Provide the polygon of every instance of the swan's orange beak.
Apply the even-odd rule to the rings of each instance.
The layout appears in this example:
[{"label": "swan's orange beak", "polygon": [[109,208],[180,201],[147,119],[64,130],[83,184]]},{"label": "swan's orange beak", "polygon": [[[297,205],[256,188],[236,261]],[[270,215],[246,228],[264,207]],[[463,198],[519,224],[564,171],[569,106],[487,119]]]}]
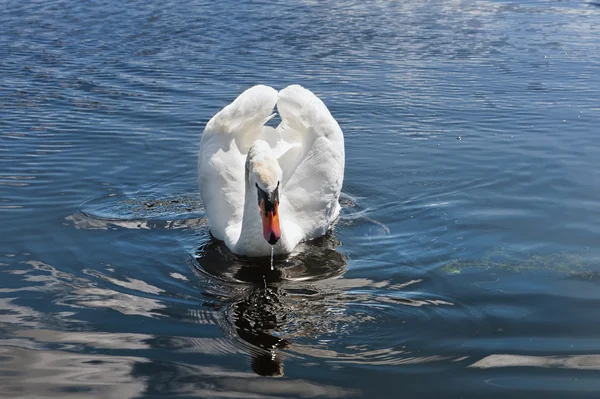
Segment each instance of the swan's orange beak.
[{"label": "swan's orange beak", "polygon": [[265,201],[261,199],[260,205],[262,220],[264,238],[269,244],[273,245],[277,243],[281,236],[280,229],[280,225],[278,213],[278,201],[274,201],[272,209],[265,210]]}]

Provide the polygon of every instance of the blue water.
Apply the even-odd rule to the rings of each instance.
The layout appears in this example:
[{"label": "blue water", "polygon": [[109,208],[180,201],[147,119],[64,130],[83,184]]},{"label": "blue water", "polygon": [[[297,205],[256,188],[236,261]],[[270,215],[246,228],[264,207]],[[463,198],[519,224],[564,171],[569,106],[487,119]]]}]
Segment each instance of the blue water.
[{"label": "blue water", "polygon": [[[600,5],[591,1],[332,1],[219,2],[7,1],[0,8],[0,397],[114,398],[225,397],[261,398],[292,397],[596,398],[600,393],[600,145]],[[196,184],[196,156],[204,123],[245,89],[260,82],[279,89],[296,82],[320,95],[342,127],[347,143],[342,215],[332,235],[308,244],[293,258],[276,258],[276,270],[270,272],[268,261],[235,258],[209,236]]]}]

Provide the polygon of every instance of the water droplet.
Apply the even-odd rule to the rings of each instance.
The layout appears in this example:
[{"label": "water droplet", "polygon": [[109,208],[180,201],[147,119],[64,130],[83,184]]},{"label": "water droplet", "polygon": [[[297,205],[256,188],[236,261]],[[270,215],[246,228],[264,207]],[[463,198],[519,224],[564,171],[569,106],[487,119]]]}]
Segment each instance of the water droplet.
[{"label": "water droplet", "polygon": [[270,260],[271,270],[274,270],[274,260],[273,262],[274,254],[274,249],[272,245],[271,247],[271,256]]}]

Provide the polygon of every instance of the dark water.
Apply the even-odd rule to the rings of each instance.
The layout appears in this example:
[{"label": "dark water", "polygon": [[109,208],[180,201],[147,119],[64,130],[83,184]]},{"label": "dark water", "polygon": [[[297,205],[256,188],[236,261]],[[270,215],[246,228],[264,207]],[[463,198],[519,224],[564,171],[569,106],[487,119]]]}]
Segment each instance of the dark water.
[{"label": "dark water", "polygon": [[[600,5],[591,1],[334,1],[222,2],[6,1],[0,6],[0,397],[187,397],[252,398],[299,397],[591,398],[600,395],[600,145]],[[276,271],[269,271],[268,262],[235,258],[209,238],[196,184],[196,154],[203,126],[209,118],[244,89],[260,82],[279,88],[298,82],[319,94],[345,131],[347,159],[342,217],[333,235],[307,244],[295,257],[276,259]]]}]

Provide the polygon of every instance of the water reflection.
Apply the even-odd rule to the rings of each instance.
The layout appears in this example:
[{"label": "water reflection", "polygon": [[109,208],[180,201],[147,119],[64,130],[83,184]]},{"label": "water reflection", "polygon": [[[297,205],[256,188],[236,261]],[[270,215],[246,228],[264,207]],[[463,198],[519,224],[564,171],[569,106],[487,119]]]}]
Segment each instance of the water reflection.
[{"label": "water reflection", "polygon": [[[250,391],[252,397],[348,397],[356,391],[331,385],[320,384],[300,379],[291,379],[264,381],[255,375],[282,375],[282,364],[257,350],[250,351],[254,356],[253,373],[218,365],[218,360],[226,356],[241,358],[245,352],[229,338],[197,336],[199,326],[188,323],[218,323],[215,308],[222,315],[237,314],[234,330],[249,340],[248,346],[283,349],[269,330],[279,325],[281,312],[268,308],[258,316],[253,305],[262,306],[261,287],[251,286],[247,297],[242,297],[230,307],[217,301],[208,300],[202,296],[192,298],[184,305],[175,297],[141,280],[122,277],[118,279],[108,274],[90,270],[81,278],[62,272],[47,263],[28,261],[17,276],[45,284],[29,287],[36,295],[44,295],[47,301],[72,310],[47,314],[18,303],[18,299],[0,298],[0,385],[0,396],[13,397],[33,396],[38,397],[114,397],[122,398],[174,394],[198,397],[247,397]],[[140,332],[86,331],[91,328],[86,309],[111,309],[122,315],[113,328]],[[165,318],[171,327],[179,322],[192,326],[187,335],[172,335],[168,332],[160,332],[161,318]],[[160,300],[136,302],[144,295],[160,295]],[[129,290],[138,294],[121,295],[117,289]],[[263,320],[262,326],[252,325],[253,319]],[[98,287],[105,284],[116,290]],[[262,328],[265,334],[255,334]],[[202,297],[206,301],[198,305]],[[145,316],[141,324],[139,316]]]},{"label": "water reflection", "polygon": [[278,329],[285,323],[286,315],[282,310],[282,303],[279,298],[285,294],[280,288],[252,288],[246,297],[233,305],[232,314],[236,333],[240,338],[259,350],[253,350],[251,366],[253,371],[260,375],[267,376],[283,376],[283,360],[278,351],[289,347],[290,341],[277,336]]},{"label": "water reflection", "polygon": [[477,361],[468,367],[485,369],[507,367],[528,367],[551,368],[560,368],[586,370],[600,370],[600,355],[593,354],[573,355],[561,355],[545,356],[523,355],[501,354],[493,354]]},{"label": "water reflection", "polygon": [[[319,293],[315,288],[309,289],[299,286],[305,283],[316,282],[341,277],[346,269],[346,257],[335,249],[341,244],[333,235],[327,235],[302,244],[290,255],[276,256],[274,260],[275,266],[272,271],[269,258],[250,258],[234,255],[222,243],[210,239],[197,253],[198,271],[226,285],[246,283],[241,289],[237,290],[234,301],[226,315],[224,328],[234,332],[252,356],[251,369],[258,374],[265,376],[280,376],[284,375],[282,350],[290,347],[292,341],[283,337],[282,333],[294,339],[299,336],[301,329],[288,327],[301,324],[299,316],[316,311],[320,302],[313,302],[314,307],[309,306],[307,299]],[[299,295],[303,297],[301,306],[290,299]],[[318,314],[322,315],[325,309],[321,308]]]},{"label": "water reflection", "polygon": [[[19,332],[11,328],[10,335],[24,342],[35,341],[59,350],[95,350],[113,348],[132,350],[160,350],[171,353],[240,358],[246,356],[251,358],[249,366],[257,375],[284,376],[284,362],[297,364],[299,359],[310,365],[325,363],[339,365],[394,365],[454,361],[457,357],[422,351],[414,352],[415,344],[435,337],[435,325],[452,321],[445,333],[459,333],[483,327],[483,317],[450,298],[422,290],[422,278],[401,282],[346,276],[346,257],[338,251],[339,243],[332,235],[302,245],[300,251],[289,256],[276,258],[276,268],[271,272],[269,259],[237,258],[213,240],[198,250],[196,267],[202,278],[197,280],[192,272],[182,285],[181,278],[151,279],[143,273],[125,273],[123,268],[112,264],[102,270],[84,268],[80,277],[59,270],[47,263],[30,260],[14,263],[20,267],[6,269],[13,277],[32,283],[27,289],[35,292],[63,309],[51,322],[28,307],[11,300],[0,301],[0,307],[9,310],[3,320],[19,327]],[[117,325],[129,326],[121,333],[86,332],[81,334],[57,332],[61,330],[84,329],[102,322],[87,317],[91,309],[102,312],[109,311]],[[161,326],[166,322],[177,334],[164,333]],[[215,337],[210,325],[220,329],[223,336]],[[31,321],[45,319],[42,325]],[[78,323],[78,328],[65,324]],[[23,332],[23,327],[36,329]],[[17,254],[15,260],[25,255]]]},{"label": "water reflection", "polygon": [[331,235],[305,244],[288,257],[280,256],[275,259],[275,270],[270,270],[269,258],[260,259],[239,257],[229,252],[225,246],[211,239],[196,254],[197,270],[213,284],[211,295],[224,305],[216,321],[224,332],[251,356],[251,368],[255,373],[265,376],[284,376],[284,360],[291,357],[317,360],[339,365],[361,364],[366,365],[392,365],[458,361],[461,356],[444,356],[434,352],[416,354],[405,344],[415,340],[414,334],[424,340],[434,331],[430,325],[446,318],[463,319],[464,323],[457,329],[469,329],[480,321],[480,317],[474,318],[471,309],[436,294],[421,292],[416,288],[423,280],[415,279],[392,285],[388,280],[376,281],[366,278],[352,278],[344,277],[347,268],[346,257],[336,250],[340,243]]},{"label": "water reflection", "polygon": [[198,271],[211,278],[215,278],[226,283],[243,283],[262,284],[300,281],[319,280],[338,277],[342,276],[346,268],[346,261],[344,256],[335,249],[341,243],[332,235],[327,235],[301,244],[289,255],[279,255],[274,257],[275,269],[271,270],[269,257],[259,258],[253,258],[238,256],[230,252],[224,244],[215,240],[209,240],[196,252],[196,259],[199,266]]},{"label": "water reflection", "polygon": [[34,397],[57,398],[91,396],[95,397],[128,398],[139,397],[144,391],[146,385],[143,380],[136,378],[131,374],[135,366],[149,361],[139,357],[117,356],[72,353],[64,351],[46,350],[41,351],[14,347],[0,347],[0,397]]}]

